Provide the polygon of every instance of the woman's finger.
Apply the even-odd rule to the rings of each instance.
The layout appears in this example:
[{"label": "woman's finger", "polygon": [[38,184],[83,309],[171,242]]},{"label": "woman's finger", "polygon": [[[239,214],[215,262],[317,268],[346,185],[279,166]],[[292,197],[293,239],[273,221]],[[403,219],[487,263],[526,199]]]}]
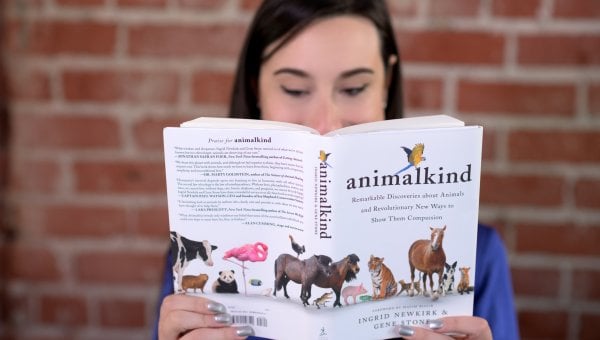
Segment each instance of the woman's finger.
[{"label": "woman's finger", "polygon": [[473,316],[455,316],[453,317],[445,317],[441,319],[430,322],[429,327],[439,333],[443,333],[451,335],[455,338],[461,338],[473,340],[492,340],[492,334],[487,320],[482,318]]},{"label": "woman's finger", "polygon": [[[159,335],[161,340],[173,340],[178,339],[183,335],[200,331],[207,330],[205,331],[227,328],[232,324],[232,316],[227,313],[224,305],[218,303],[201,297],[197,297],[181,295],[172,295],[165,298],[161,306],[159,325]],[[209,333],[215,333],[230,339],[240,338],[235,333],[235,329],[228,329],[222,332],[216,331],[210,331]]]},{"label": "woman's finger", "polygon": [[202,339],[221,340],[233,340],[244,339],[248,336],[254,335],[253,329],[249,326],[240,326],[238,327],[214,328],[202,329],[198,329],[191,331],[184,336],[179,339],[182,340],[198,340]]},{"label": "woman's finger", "polygon": [[159,340],[189,339],[243,339],[250,335],[254,335],[253,329],[249,326],[232,327],[232,316],[226,313],[209,315],[176,310],[161,318],[159,325]]},{"label": "woman's finger", "polygon": [[396,333],[406,339],[415,339],[438,340],[446,339],[475,340],[492,340],[492,335],[491,330],[486,320],[478,317],[463,316],[457,317],[447,317],[437,320],[433,320],[428,323],[426,327],[396,326]]},{"label": "woman's finger", "polygon": [[404,339],[434,340],[448,340],[453,339],[446,335],[438,333],[430,329],[423,327],[415,327],[402,325],[400,326],[396,326],[395,330],[396,334]]}]

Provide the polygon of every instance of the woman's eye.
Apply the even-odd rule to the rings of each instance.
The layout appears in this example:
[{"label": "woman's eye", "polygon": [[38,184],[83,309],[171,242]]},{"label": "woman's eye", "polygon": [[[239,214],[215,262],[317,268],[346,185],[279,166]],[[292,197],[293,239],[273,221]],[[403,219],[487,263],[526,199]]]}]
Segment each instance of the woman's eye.
[{"label": "woman's eye", "polygon": [[300,97],[305,96],[309,94],[309,91],[300,89],[288,88],[284,86],[281,86],[281,89],[287,94],[294,97]]},{"label": "woman's eye", "polygon": [[367,86],[367,84],[364,84],[364,85],[357,87],[352,87],[344,88],[340,91],[343,93],[349,96],[355,96],[359,94],[365,90]]}]

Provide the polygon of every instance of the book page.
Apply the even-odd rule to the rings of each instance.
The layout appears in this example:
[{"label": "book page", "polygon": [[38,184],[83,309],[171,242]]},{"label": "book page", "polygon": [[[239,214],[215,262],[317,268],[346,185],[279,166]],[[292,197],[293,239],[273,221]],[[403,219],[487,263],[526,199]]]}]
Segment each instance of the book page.
[{"label": "book page", "polygon": [[290,131],[301,131],[315,134],[319,134],[317,131],[309,127],[297,124],[277,121],[251,119],[235,118],[205,117],[201,117],[181,123],[181,127],[211,128],[226,129],[252,129],[267,130]]},{"label": "book page", "polygon": [[[319,162],[317,140],[323,137],[303,132],[293,133],[271,130],[208,129],[196,128],[165,128],[164,133],[168,205],[173,257],[179,260],[174,267],[175,291],[191,294],[215,294],[212,299],[225,303],[236,323],[253,325],[258,328],[264,328],[263,335],[274,337],[286,331],[286,319],[281,318],[288,309],[297,314],[288,316],[290,321],[296,321],[305,315],[300,295],[300,287],[294,283],[287,284],[287,294],[294,303],[274,303],[274,262],[281,255],[291,260],[305,259],[316,254],[319,232],[316,214],[318,203],[315,198],[317,171]],[[287,301],[281,288],[276,294],[283,301]]]},{"label": "book page", "polygon": [[326,136],[332,136],[372,132],[391,131],[412,130],[421,129],[440,128],[459,127],[464,126],[464,122],[447,115],[433,115],[429,116],[425,116],[377,121],[349,126],[329,132]]},{"label": "book page", "polygon": [[[170,225],[193,229],[198,223],[214,224],[236,224],[273,226],[303,232],[306,223],[304,201],[305,191],[311,186],[305,183],[305,156],[303,150],[294,146],[301,144],[293,135],[284,137],[276,133],[253,133],[250,138],[247,131],[233,131],[226,133],[222,130],[181,129],[174,128],[164,130],[168,138],[165,142],[167,171],[169,198],[177,198],[173,201],[174,214],[170,214]],[[284,138],[286,143],[277,143],[277,138]]]}]

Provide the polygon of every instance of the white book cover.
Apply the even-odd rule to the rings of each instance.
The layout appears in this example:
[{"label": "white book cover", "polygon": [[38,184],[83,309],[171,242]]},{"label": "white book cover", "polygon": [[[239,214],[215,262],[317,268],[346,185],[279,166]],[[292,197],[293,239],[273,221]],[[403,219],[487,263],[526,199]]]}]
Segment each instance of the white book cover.
[{"label": "white book cover", "polygon": [[394,337],[394,326],[404,324],[416,326],[448,315],[472,315],[481,159],[482,127],[465,125],[449,116],[423,117],[390,129],[395,120],[323,136],[302,128],[263,128],[257,120],[251,127],[238,120],[232,125],[226,120],[187,124],[164,130],[165,159],[169,216],[176,292],[203,295],[225,304],[237,324],[252,324],[258,336],[277,339],[293,334],[295,338],[331,340],[352,338],[377,339]]}]

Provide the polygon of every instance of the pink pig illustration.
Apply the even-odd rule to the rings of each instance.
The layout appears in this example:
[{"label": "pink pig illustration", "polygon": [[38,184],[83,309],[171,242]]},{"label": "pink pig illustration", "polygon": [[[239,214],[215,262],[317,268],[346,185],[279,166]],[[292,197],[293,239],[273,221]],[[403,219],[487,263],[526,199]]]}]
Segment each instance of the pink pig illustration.
[{"label": "pink pig illustration", "polygon": [[352,296],[354,299],[354,304],[356,304],[356,297],[362,294],[368,293],[367,292],[365,288],[364,288],[362,283],[358,286],[346,286],[341,292],[342,296],[343,296],[345,304],[347,305],[349,304],[347,300],[348,297]]}]

